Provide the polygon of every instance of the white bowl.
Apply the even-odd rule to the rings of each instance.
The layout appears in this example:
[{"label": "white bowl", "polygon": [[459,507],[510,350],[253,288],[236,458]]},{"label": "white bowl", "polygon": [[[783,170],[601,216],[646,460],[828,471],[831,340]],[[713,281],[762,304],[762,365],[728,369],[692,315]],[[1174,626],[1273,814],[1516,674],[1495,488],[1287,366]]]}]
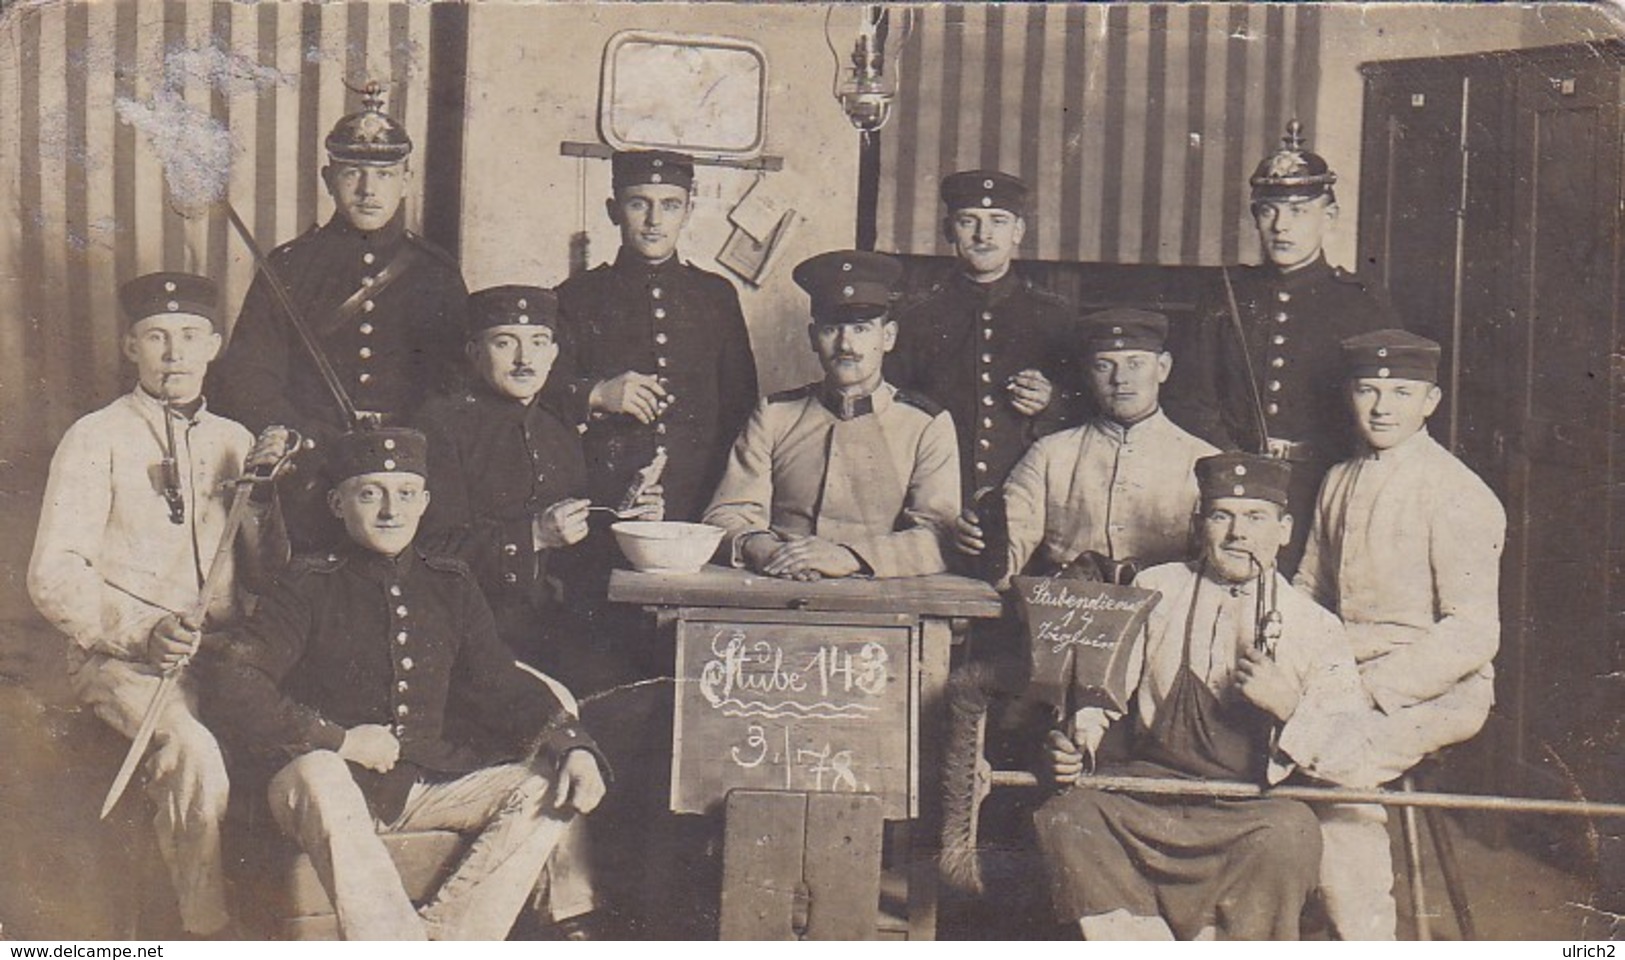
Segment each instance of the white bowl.
[{"label": "white bowl", "polygon": [[614,523],[611,527],[621,551],[638,572],[670,574],[690,574],[698,572],[714,553],[725,531],[721,528],[705,524],[670,521],[625,521]]}]

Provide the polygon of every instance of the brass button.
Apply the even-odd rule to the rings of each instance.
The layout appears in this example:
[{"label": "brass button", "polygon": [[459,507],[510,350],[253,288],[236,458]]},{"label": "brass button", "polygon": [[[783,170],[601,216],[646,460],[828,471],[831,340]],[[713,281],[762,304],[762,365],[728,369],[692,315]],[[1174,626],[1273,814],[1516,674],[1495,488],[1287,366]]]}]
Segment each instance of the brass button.
[{"label": "brass button", "polygon": [[511,543],[503,545],[503,551],[506,556],[516,556],[518,551],[517,545]]},{"label": "brass button", "polygon": [[515,573],[510,572],[503,575],[503,579],[505,583],[512,584],[516,583],[518,578]]},{"label": "brass button", "polygon": [[986,417],[982,418],[982,427],[988,429],[993,428],[994,424],[992,417]]},{"label": "brass button", "polygon": [[986,450],[991,448],[991,440],[985,437],[978,440],[978,445],[981,449]]},{"label": "brass button", "polygon": [[1281,389],[1281,383],[1277,380],[1272,380],[1267,384],[1269,392],[1279,392]]},{"label": "brass button", "polygon": [[984,311],[980,314],[980,318],[984,321],[990,321],[993,319],[993,315],[989,311]]},{"label": "brass button", "polygon": [[407,606],[402,604],[395,607],[395,612],[397,616],[405,618],[409,612]]},{"label": "brass button", "polygon": [[405,671],[413,670],[414,662],[410,657],[404,657],[400,662],[401,668]]},{"label": "brass button", "polygon": [[397,682],[396,687],[398,692],[407,692],[409,688],[408,681],[402,680]]},{"label": "brass button", "polygon": [[992,383],[992,376],[990,372],[985,371],[980,374],[981,382],[988,384]]},{"label": "brass button", "polygon": [[663,332],[658,332],[655,336],[655,342],[658,344],[663,345],[667,343],[668,339],[667,335]]},{"label": "brass button", "polygon": [[376,307],[375,302],[369,299],[362,302],[362,310],[369,313],[374,311]]},{"label": "brass button", "polygon": [[657,300],[662,298],[663,294],[663,289],[657,286],[652,288],[650,292],[652,297]]},{"label": "brass button", "polygon": [[665,435],[667,432],[667,425],[663,422],[657,422],[655,426],[655,432],[659,435]]},{"label": "brass button", "polygon": [[983,406],[990,407],[994,406],[994,398],[990,395],[983,395],[981,403],[982,402]]},{"label": "brass button", "polygon": [[987,462],[982,461],[977,461],[975,465],[976,472],[985,473],[989,470]]},{"label": "brass button", "polygon": [[396,710],[397,715],[404,717],[409,715],[410,712],[408,704],[402,703],[397,705]]},{"label": "brass button", "polygon": [[369,265],[375,262],[375,255],[371,252],[365,252],[362,257],[363,263]]},{"label": "brass button", "polygon": [[363,360],[372,358],[372,349],[368,347],[361,347],[358,352],[358,356]]},{"label": "brass button", "polygon": [[1278,301],[1285,303],[1291,301],[1291,295],[1289,291],[1283,290],[1278,290],[1276,294]]},{"label": "brass button", "polygon": [[398,597],[402,595],[402,591],[399,585],[391,585],[389,588],[389,592],[391,596]]},{"label": "brass button", "polygon": [[408,638],[408,634],[405,630],[397,632],[395,639],[397,643],[403,645],[407,643]]},{"label": "brass button", "polygon": [[1289,319],[1288,314],[1284,311],[1280,311],[1275,314],[1274,318],[1277,323],[1286,323]]},{"label": "brass button", "polygon": [[656,307],[653,312],[655,319],[664,319],[667,314],[663,307]]},{"label": "brass button", "polygon": [[369,335],[373,333],[374,329],[373,325],[368,322],[363,322],[359,327],[359,332],[363,335]]},{"label": "brass button", "polygon": [[1278,369],[1284,367],[1285,359],[1280,356],[1276,356],[1271,359],[1270,363],[1271,367]]},{"label": "brass button", "polygon": [[1272,335],[1272,343],[1277,346],[1283,345],[1286,341],[1286,337],[1281,334]]},{"label": "brass button", "polygon": [[1266,411],[1270,415],[1277,415],[1280,409],[1278,403],[1272,402],[1267,405]]},{"label": "brass button", "polygon": [[983,353],[981,356],[981,362],[985,364],[992,362],[992,355],[989,353]]},{"label": "brass button", "polygon": [[361,372],[357,378],[359,383],[364,384],[370,383],[372,379],[372,374],[365,372]]}]

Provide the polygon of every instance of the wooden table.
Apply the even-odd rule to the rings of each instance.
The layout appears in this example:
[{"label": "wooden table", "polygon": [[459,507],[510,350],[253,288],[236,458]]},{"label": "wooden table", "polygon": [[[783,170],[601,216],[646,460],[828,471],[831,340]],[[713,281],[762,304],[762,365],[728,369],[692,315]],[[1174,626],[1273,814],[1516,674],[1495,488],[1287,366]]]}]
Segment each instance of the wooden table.
[{"label": "wooden table", "polygon": [[[673,809],[682,812],[716,812],[728,789],[865,792],[880,796],[885,818],[903,825],[895,836],[927,851],[934,844],[939,792],[933,779],[942,759],[950,649],[966,637],[972,620],[1001,616],[1001,598],[984,582],[948,575],[880,580],[854,579],[797,582],[712,565],[684,577],[616,570],[609,583],[609,600],[649,607],[676,638],[678,687],[673,750]],[[937,868],[934,857],[902,855],[907,872],[907,937],[930,940],[936,929]]]}]

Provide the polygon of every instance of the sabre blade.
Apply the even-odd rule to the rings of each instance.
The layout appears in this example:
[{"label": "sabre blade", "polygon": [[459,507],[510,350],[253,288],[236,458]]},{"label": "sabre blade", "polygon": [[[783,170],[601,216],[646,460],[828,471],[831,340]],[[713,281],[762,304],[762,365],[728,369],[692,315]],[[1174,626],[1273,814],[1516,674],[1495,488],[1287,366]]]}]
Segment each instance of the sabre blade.
[{"label": "sabre blade", "polygon": [[101,808],[99,819],[105,819],[121,797],[128,786],[154,735],[158,718],[161,713],[177,675],[173,672],[164,675],[148,706],[141,723],[121,766],[112,784]]}]

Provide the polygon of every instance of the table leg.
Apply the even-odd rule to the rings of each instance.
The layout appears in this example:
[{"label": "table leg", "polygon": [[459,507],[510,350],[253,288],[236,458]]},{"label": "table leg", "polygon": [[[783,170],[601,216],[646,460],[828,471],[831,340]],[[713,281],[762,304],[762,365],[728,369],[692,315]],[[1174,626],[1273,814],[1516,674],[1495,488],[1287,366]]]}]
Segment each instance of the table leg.
[{"label": "table leg", "polygon": [[946,687],[949,673],[949,653],[953,638],[949,622],[924,618],[921,623],[920,690],[919,728],[917,742],[919,749],[919,816],[913,824],[913,841],[909,864],[909,939],[934,940],[937,926],[942,790],[940,779],[943,741],[947,727]]}]

